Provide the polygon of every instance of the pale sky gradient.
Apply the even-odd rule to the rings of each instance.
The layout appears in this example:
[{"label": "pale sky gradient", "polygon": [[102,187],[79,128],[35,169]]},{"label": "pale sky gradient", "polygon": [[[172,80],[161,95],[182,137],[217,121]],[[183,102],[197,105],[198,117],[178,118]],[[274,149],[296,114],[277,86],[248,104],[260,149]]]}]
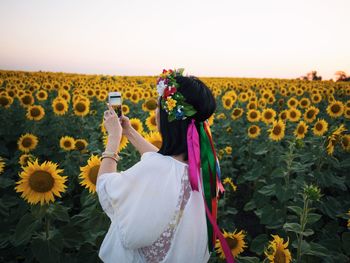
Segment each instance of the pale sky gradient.
[{"label": "pale sky gradient", "polygon": [[158,75],[163,68],[185,67],[185,73],[198,76],[212,76],[296,78],[314,69],[325,79],[333,78],[336,70],[344,70],[350,75],[350,0],[210,0],[175,0],[171,1],[159,0],[95,0],[0,0],[0,69],[86,73],[120,75]]}]

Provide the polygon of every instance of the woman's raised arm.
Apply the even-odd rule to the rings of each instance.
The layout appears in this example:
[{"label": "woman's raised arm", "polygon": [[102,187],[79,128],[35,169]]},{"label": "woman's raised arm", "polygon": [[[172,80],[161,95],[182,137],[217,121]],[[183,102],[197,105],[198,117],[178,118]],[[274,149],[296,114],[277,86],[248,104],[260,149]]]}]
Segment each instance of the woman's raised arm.
[{"label": "woman's raised arm", "polygon": [[142,135],[137,132],[130,124],[129,118],[123,115],[120,117],[123,130],[123,135],[125,135],[133,146],[139,151],[140,155],[141,155],[145,152],[151,152],[149,151],[157,152],[159,149],[151,143],[144,139]]}]

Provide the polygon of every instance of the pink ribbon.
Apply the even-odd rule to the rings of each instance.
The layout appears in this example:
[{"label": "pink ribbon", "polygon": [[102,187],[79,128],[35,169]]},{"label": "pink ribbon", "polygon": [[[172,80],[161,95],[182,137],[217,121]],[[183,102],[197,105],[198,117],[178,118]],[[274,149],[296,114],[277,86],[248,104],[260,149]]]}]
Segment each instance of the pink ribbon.
[{"label": "pink ribbon", "polygon": [[[195,125],[195,121],[196,120],[192,119],[188,127],[187,134],[188,157],[189,169],[189,177],[191,186],[193,191],[199,191],[198,185],[198,181],[200,181],[201,187],[203,189],[203,185],[201,180],[200,171],[200,165],[201,167],[200,159],[200,147],[199,136]],[[234,259],[230,249],[225,238],[221,232],[210,211],[208,207],[202,190],[202,194],[203,200],[205,205],[206,213],[213,227],[214,231],[216,235],[219,239],[224,253],[226,258],[226,262],[230,263],[234,263]],[[217,177],[217,182],[219,181]],[[209,137],[211,139],[209,135],[207,134]],[[219,186],[220,189],[220,183]]]},{"label": "pink ribbon", "polygon": [[192,120],[188,127],[187,132],[188,155],[189,171],[190,183],[193,191],[199,191],[198,184],[198,180],[200,177],[200,149],[199,136],[195,125],[195,121],[193,118]]}]

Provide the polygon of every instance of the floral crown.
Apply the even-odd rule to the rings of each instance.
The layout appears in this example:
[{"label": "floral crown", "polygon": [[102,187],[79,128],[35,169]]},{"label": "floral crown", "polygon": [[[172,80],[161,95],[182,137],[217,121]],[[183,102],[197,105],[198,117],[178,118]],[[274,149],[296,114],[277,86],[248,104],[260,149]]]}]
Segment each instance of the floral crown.
[{"label": "floral crown", "polygon": [[168,114],[168,121],[170,122],[174,120],[183,120],[188,117],[192,116],[197,112],[192,105],[185,102],[185,98],[178,90],[179,85],[176,81],[175,76],[183,76],[184,68],[179,69],[171,70],[172,69],[166,70],[164,69],[157,81],[157,90],[160,97],[162,97],[161,102],[161,106]]}]

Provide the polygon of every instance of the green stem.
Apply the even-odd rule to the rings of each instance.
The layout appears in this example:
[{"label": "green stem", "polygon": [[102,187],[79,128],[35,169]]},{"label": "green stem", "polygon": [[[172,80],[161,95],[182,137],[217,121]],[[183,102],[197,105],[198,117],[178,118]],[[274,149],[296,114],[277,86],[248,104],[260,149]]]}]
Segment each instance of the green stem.
[{"label": "green stem", "polygon": [[48,240],[49,236],[49,231],[50,223],[48,218],[47,217],[46,215],[45,218],[45,224],[46,236],[46,240]]},{"label": "green stem", "polygon": [[303,237],[302,233],[304,232],[307,221],[308,210],[309,200],[305,195],[304,197],[304,204],[302,214],[300,219],[301,231],[302,232],[297,235],[298,237],[297,255],[297,262],[300,262],[301,258],[301,245]]}]

